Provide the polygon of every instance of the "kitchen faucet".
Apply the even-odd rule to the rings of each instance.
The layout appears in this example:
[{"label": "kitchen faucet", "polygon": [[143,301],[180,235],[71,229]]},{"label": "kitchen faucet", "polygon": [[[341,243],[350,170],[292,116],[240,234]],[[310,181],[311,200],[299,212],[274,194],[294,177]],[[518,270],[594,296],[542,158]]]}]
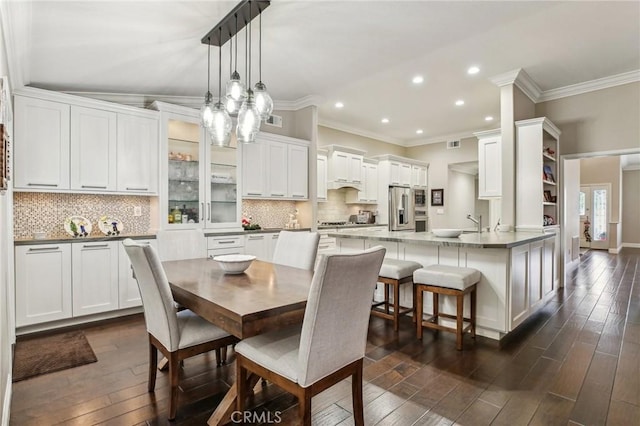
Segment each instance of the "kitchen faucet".
[{"label": "kitchen faucet", "polygon": [[476,224],[478,228],[477,232],[480,233],[482,232],[482,216],[480,215],[479,214],[478,219],[476,219],[472,216],[469,214],[468,213],[467,218]]}]

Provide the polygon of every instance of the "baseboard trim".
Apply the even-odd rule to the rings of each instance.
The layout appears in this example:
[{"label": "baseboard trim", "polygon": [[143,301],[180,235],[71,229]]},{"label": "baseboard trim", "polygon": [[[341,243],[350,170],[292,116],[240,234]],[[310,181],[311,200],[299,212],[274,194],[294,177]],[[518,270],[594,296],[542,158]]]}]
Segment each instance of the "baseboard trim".
[{"label": "baseboard trim", "polygon": [[620,246],[616,248],[609,248],[608,251],[611,254],[618,254],[621,250],[623,247],[623,245]]},{"label": "baseboard trim", "polygon": [[12,375],[10,371],[7,376],[7,379],[5,391],[2,412],[2,417],[1,426],[9,426],[10,414],[11,395],[12,389]]},{"label": "baseboard trim", "polygon": [[625,243],[623,242],[621,247],[638,248],[640,248],[640,243]]}]

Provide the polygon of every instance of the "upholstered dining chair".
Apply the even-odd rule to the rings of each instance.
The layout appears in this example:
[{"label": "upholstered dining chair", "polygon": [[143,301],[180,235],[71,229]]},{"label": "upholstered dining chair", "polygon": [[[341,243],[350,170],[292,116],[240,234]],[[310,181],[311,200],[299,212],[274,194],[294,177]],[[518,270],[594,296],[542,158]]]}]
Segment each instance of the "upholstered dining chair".
[{"label": "upholstered dining chair", "polygon": [[313,270],[318,248],[320,235],[316,232],[304,232],[280,231],[278,239],[275,248],[272,263],[309,270]]},{"label": "upholstered dining chair", "polygon": [[198,316],[189,310],[177,311],[174,303],[169,284],[157,253],[153,247],[147,244],[140,244],[131,239],[124,239],[123,244],[131,262],[143,301],[144,316],[149,340],[149,366],[148,391],[153,392],[155,388],[158,349],[168,360],[171,393],[170,393],[169,420],[173,420],[177,413],[179,368],[181,362],[188,357],[215,350],[217,359],[220,357],[220,349],[236,342],[236,338]]},{"label": "upholstered dining chair", "polygon": [[299,424],[311,425],[311,397],[347,378],[352,376],[352,395],[355,425],[364,425],[362,390],[362,372],[370,312],[370,303],[384,256],[386,250],[381,245],[359,253],[322,255],[313,277],[302,325],[294,326],[244,339],[236,345],[236,384],[238,391],[236,410],[242,413],[249,389],[248,372],[253,373],[270,381],[298,398],[300,419]]}]

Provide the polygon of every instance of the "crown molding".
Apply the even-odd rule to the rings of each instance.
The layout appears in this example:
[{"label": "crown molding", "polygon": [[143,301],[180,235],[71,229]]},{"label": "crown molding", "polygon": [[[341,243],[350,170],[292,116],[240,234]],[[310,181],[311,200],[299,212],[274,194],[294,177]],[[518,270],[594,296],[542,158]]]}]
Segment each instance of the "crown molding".
[{"label": "crown molding", "polygon": [[468,138],[474,138],[474,132],[463,132],[461,133],[456,133],[444,135],[433,137],[426,139],[418,139],[409,141],[404,145],[407,147],[414,147],[424,145],[439,143],[444,143],[451,140],[460,140]]},{"label": "crown molding", "polygon": [[308,95],[293,101],[274,101],[274,110],[284,110],[295,111],[311,106],[319,106],[323,101],[323,97],[316,95]]},{"label": "crown molding", "polygon": [[640,170],[640,164],[631,164],[633,165],[628,165],[621,168],[624,171],[635,171]]},{"label": "crown molding", "polygon": [[353,134],[381,141],[388,143],[397,145],[405,147],[406,146],[405,142],[399,139],[388,137],[388,136],[365,130],[360,129],[353,127],[340,123],[334,121],[319,119],[318,121],[318,125]]},{"label": "crown molding", "polygon": [[535,81],[522,69],[519,68],[491,78],[489,80],[501,88],[508,85],[514,85],[520,89],[529,99],[535,103],[539,101],[542,91]]},{"label": "crown molding", "polygon": [[626,84],[640,81],[640,69],[628,72],[588,81],[554,89],[547,90],[542,93],[539,99],[539,102],[543,102],[582,94]]}]

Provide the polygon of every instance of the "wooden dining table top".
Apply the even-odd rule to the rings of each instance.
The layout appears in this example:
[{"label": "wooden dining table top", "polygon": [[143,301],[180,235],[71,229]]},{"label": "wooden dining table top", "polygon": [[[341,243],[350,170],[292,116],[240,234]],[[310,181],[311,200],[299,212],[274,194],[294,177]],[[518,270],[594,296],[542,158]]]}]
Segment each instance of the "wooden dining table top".
[{"label": "wooden dining table top", "polygon": [[226,274],[216,261],[206,258],[171,261],[162,262],[175,301],[228,332],[241,339],[302,322],[313,275],[313,271],[290,267],[257,260],[242,274]]}]

